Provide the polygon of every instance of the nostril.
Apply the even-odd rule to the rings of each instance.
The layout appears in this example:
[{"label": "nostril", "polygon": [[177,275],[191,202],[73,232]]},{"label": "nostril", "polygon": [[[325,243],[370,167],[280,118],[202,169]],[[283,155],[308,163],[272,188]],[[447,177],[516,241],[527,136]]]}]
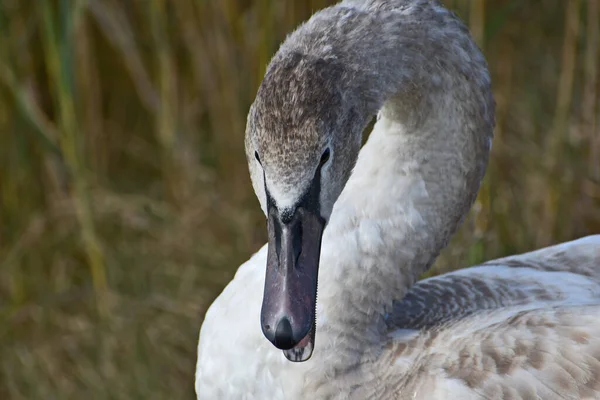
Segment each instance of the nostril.
[{"label": "nostril", "polygon": [[268,340],[273,343],[274,343],[275,339],[275,333],[272,328],[272,325],[268,324],[262,324],[262,329],[263,333]]},{"label": "nostril", "polygon": [[303,229],[301,223],[297,223],[295,227],[295,234],[293,240],[293,249],[295,258],[295,262],[296,268],[300,268],[301,267],[299,263],[299,258],[302,251]]},{"label": "nostril", "polygon": [[296,345],[296,343],[294,343],[291,324],[287,317],[283,317],[279,322],[276,329],[275,336],[274,345],[278,348],[284,350],[290,349]]}]

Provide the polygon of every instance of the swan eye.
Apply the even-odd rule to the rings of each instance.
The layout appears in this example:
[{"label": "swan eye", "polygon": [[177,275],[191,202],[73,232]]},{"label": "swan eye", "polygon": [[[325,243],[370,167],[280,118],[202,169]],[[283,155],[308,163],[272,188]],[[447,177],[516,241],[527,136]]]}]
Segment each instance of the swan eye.
[{"label": "swan eye", "polygon": [[254,154],[255,159],[259,162],[258,163],[262,165],[259,155],[257,151],[255,151]]},{"label": "swan eye", "polygon": [[320,160],[319,167],[321,167],[329,160],[330,156],[330,150],[331,149],[327,148],[322,155]]}]

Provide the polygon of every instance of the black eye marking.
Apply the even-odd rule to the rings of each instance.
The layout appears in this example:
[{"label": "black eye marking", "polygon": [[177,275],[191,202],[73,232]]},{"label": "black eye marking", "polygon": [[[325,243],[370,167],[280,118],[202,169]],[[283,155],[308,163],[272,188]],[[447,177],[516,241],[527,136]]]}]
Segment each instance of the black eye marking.
[{"label": "black eye marking", "polygon": [[257,151],[255,151],[254,154],[255,158],[258,162],[258,163],[262,165],[259,155]]},{"label": "black eye marking", "polygon": [[327,148],[322,155],[322,156],[320,160],[319,167],[321,167],[325,164],[326,164],[330,157],[330,150],[331,149]]}]

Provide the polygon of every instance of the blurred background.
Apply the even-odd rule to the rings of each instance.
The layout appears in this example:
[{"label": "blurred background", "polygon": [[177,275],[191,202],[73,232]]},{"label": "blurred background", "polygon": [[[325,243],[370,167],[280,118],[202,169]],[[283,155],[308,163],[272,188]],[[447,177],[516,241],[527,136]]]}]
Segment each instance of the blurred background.
[{"label": "blurred background", "polygon": [[[208,306],[234,274],[236,268],[265,242],[265,222],[249,182],[243,147],[246,114],[268,62],[286,34],[316,10],[334,2],[322,0],[38,0],[0,0],[0,399],[192,399],[198,329]],[[502,0],[444,1],[467,22],[489,61],[497,103],[497,126],[490,165],[476,206],[431,273],[451,270],[496,257],[600,232],[600,167],[599,0]]]}]

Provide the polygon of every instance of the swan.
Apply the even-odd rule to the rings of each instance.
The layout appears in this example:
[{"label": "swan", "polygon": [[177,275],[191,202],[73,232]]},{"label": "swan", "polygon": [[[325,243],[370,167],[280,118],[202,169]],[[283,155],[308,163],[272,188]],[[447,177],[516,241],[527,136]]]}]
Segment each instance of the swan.
[{"label": "swan", "polygon": [[[248,114],[245,147],[253,187],[267,219],[268,243],[243,265],[207,311],[200,333],[195,387],[198,399],[600,399],[600,235],[588,237],[419,281],[448,242],[475,199],[491,151],[494,123],[494,103],[486,61],[463,23],[436,0],[346,0],[318,12],[289,35],[271,61]],[[361,134],[373,116],[377,119],[367,143],[361,148]]]}]

